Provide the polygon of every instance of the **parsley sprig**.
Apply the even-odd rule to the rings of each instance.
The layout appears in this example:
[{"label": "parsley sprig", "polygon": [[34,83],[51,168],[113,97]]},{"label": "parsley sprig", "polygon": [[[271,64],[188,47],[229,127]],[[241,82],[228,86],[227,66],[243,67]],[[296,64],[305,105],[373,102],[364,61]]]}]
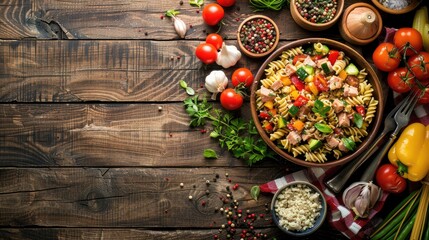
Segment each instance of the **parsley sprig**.
[{"label": "parsley sprig", "polygon": [[210,117],[210,110],[212,109],[212,105],[208,104],[207,100],[208,99],[204,98],[200,101],[199,99],[199,95],[195,95],[184,100],[185,109],[191,119],[190,124],[191,127],[196,127],[205,125],[206,121],[211,118]]},{"label": "parsley sprig", "polygon": [[330,110],[331,109],[330,106],[324,106],[324,103],[322,101],[318,100],[317,99],[314,103],[312,110],[314,113],[318,113],[321,117],[325,117],[326,115]]}]

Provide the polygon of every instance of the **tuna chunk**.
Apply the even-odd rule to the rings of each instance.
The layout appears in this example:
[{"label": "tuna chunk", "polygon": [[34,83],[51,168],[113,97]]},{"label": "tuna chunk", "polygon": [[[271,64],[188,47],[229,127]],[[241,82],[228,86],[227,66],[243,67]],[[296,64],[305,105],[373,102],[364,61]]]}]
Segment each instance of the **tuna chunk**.
[{"label": "tuna chunk", "polygon": [[285,67],[284,71],[287,76],[290,76],[296,72],[297,68],[292,64],[287,64]]},{"label": "tuna chunk", "polygon": [[357,96],[359,92],[358,93],[358,88],[351,86],[347,84],[345,84],[344,87],[344,96],[348,97],[352,97]]},{"label": "tuna chunk", "polygon": [[335,99],[332,104],[333,110],[334,108],[335,113],[339,113],[339,112],[343,111],[344,107],[344,105],[343,101],[339,100],[340,99]]},{"label": "tuna chunk", "polygon": [[292,131],[288,134],[287,139],[292,145],[296,145],[302,140],[301,136],[297,133],[293,131]]},{"label": "tuna chunk", "polygon": [[339,127],[340,126],[345,127],[349,127],[350,125],[350,119],[349,119],[347,114],[343,112],[343,113],[338,114]]},{"label": "tuna chunk", "polygon": [[334,148],[335,148],[339,145],[340,141],[334,137],[332,136],[330,137],[329,137],[326,139],[327,141],[328,146],[333,149]]},{"label": "tuna chunk", "polygon": [[279,80],[277,80],[271,85],[271,89],[275,91],[282,87],[283,87],[283,83]]},{"label": "tuna chunk", "polygon": [[269,101],[275,98],[275,93],[271,90],[267,88],[266,88],[263,86],[262,85],[260,90],[261,100],[264,102]]},{"label": "tuna chunk", "polygon": [[340,141],[338,147],[339,150],[345,152],[349,151],[348,150],[345,146],[342,141]]},{"label": "tuna chunk", "polygon": [[306,65],[313,67],[316,67],[316,63],[312,60],[310,56],[306,56],[308,57],[304,60],[303,64]]},{"label": "tuna chunk", "polygon": [[335,76],[332,76],[329,80],[329,88],[332,90],[338,89],[342,87],[343,85],[343,79],[339,77]]}]

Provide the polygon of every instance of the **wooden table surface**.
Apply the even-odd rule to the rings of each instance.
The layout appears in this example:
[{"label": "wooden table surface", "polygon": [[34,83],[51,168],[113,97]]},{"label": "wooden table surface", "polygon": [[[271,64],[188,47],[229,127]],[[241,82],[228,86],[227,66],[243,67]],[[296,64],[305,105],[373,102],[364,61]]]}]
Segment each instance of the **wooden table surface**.
[{"label": "wooden table surface", "polygon": [[[227,187],[240,184],[232,193],[241,209],[257,215],[253,231],[267,235],[267,239],[286,238],[273,224],[265,209],[272,195],[262,195],[258,201],[253,200],[249,193],[250,188],[302,168],[284,160],[261,162],[251,167],[241,160],[236,159],[208,135],[189,127],[189,119],[182,102],[188,96],[178,83],[182,78],[199,93],[204,93],[203,83],[206,75],[212,70],[221,68],[216,65],[204,66],[194,55],[195,48],[208,34],[217,30],[204,24],[199,9],[190,5],[188,1],[170,0],[149,1],[145,0],[108,1],[104,0],[3,0],[0,10],[0,239],[213,239],[216,233],[224,240],[227,231],[219,232],[219,228],[228,220],[215,209],[225,206],[222,200],[228,194]],[[281,33],[280,46],[294,40],[309,37],[324,37],[341,40],[337,25],[324,32],[310,32],[302,29],[293,22],[288,7],[279,12],[265,11],[261,13],[273,18],[279,26]],[[254,14],[247,1],[238,0],[234,6],[226,9],[224,24],[220,32],[229,44],[237,45],[235,33],[242,20]],[[167,9],[178,9],[182,19],[191,26],[184,40],[179,38],[170,19],[161,17]],[[252,59],[243,56],[237,65],[224,71],[229,76],[237,67],[249,67],[255,74],[264,59]],[[311,239],[342,239],[342,235],[326,224]],[[382,13],[386,25],[396,27],[411,25],[412,14],[403,15],[399,23],[395,17]],[[207,148],[212,148],[220,154],[217,160],[206,160],[201,153]],[[249,103],[240,111],[244,118],[249,118]],[[369,56],[372,47],[362,48],[362,54]],[[346,6],[358,1],[346,1]]]}]

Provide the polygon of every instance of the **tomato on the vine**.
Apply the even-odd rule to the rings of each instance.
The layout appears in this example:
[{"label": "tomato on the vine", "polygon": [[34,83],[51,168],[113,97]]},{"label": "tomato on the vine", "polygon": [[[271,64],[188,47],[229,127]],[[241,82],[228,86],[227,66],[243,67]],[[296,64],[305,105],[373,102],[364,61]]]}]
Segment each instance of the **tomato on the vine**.
[{"label": "tomato on the vine", "polygon": [[236,0],[217,0],[217,3],[222,6],[225,7],[229,7],[235,4]]},{"label": "tomato on the vine", "polygon": [[418,54],[419,55],[414,55],[409,58],[407,62],[408,65],[416,78],[417,79],[424,83],[429,82],[429,53],[423,51]]},{"label": "tomato on the vine", "polygon": [[222,6],[216,3],[212,3],[205,5],[205,7],[203,9],[202,16],[205,23],[211,26],[217,25],[223,18],[224,16],[224,10]]},{"label": "tomato on the vine", "polygon": [[198,45],[195,52],[197,57],[204,63],[206,64],[210,64],[216,61],[218,52],[217,51],[216,47],[211,44],[206,43],[202,43]]},{"label": "tomato on the vine", "polygon": [[379,44],[375,50],[374,51],[372,57],[374,64],[379,70],[387,72],[391,71],[397,68],[399,65],[401,61],[401,57],[398,49],[394,44],[386,42]]},{"label": "tomato on the vine", "polygon": [[218,50],[222,47],[223,41],[223,37],[216,33],[210,33],[206,38],[206,43],[212,44],[212,45],[216,47],[217,51]]},{"label": "tomato on the vine", "polygon": [[403,28],[399,28],[395,34],[393,40],[395,46],[399,49],[402,54],[403,52],[407,46],[409,44],[413,49],[408,48],[406,51],[406,55],[409,56],[413,55],[422,50],[423,46],[423,41],[422,36],[419,31],[413,28],[407,27]]},{"label": "tomato on the vine", "polygon": [[234,87],[238,86],[240,83],[244,84],[245,87],[250,87],[253,82],[254,78],[254,77],[251,71],[247,68],[242,67],[244,68],[239,68],[237,69],[233,72],[231,80]]},{"label": "tomato on the vine", "polygon": [[400,67],[390,72],[389,72],[387,77],[387,81],[390,88],[394,91],[400,93],[404,93],[410,91],[413,86],[414,86],[415,82],[415,78],[413,74],[405,67]]},{"label": "tomato on the vine", "polygon": [[243,96],[236,92],[235,89],[231,88],[227,88],[221,93],[220,100],[222,107],[228,110],[236,110],[240,108],[242,106],[243,102]]},{"label": "tomato on the vine", "polygon": [[390,164],[384,164],[378,168],[376,172],[376,180],[378,185],[385,191],[393,193],[400,193],[404,191],[406,189],[407,185],[407,181],[403,177],[398,174],[397,169],[394,165]]},{"label": "tomato on the vine", "polygon": [[424,91],[423,95],[422,95],[418,101],[418,103],[425,104],[429,103],[429,87],[425,87],[422,91]]}]

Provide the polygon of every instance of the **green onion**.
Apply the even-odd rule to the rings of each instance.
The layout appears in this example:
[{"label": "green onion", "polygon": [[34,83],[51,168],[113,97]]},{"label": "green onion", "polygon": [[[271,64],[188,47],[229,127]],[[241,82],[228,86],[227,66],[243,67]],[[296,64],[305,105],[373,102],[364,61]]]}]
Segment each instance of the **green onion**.
[{"label": "green onion", "polygon": [[273,10],[277,11],[281,10],[283,6],[287,3],[287,0],[249,0],[249,2],[252,6],[253,7],[255,12],[259,11],[268,10]]}]

